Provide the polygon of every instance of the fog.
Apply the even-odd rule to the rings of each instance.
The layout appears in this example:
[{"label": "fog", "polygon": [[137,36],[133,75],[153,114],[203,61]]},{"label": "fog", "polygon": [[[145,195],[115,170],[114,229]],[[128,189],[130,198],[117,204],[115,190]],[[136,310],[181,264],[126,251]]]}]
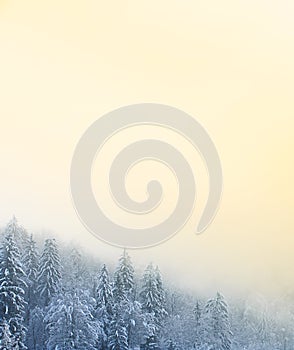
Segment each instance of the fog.
[{"label": "fog", "polygon": [[[293,36],[294,32],[293,5],[287,1],[277,2],[249,1],[242,3],[227,1],[223,2],[141,2],[129,1],[125,3],[92,1],[77,3],[66,1],[37,2],[33,1],[0,2],[0,39],[1,52],[0,63],[1,124],[0,151],[0,225],[4,226],[13,214],[31,232],[49,231],[55,233],[65,242],[75,241],[82,245],[85,253],[113,261],[121,254],[121,249],[108,245],[92,236],[79,220],[72,205],[69,184],[69,173],[71,158],[78,139],[89,125],[106,112],[124,105],[143,102],[165,103],[179,108],[194,116],[208,131],[215,142],[222,162],[224,177],[224,192],[219,212],[207,231],[197,237],[194,233],[206,196],[206,173],[196,152],[177,136],[159,131],[157,137],[166,138],[175,143],[194,166],[199,192],[195,212],[182,231],[166,242],[155,247],[131,252],[133,259],[140,267],[153,260],[168,278],[181,287],[204,293],[220,289],[231,294],[258,292],[273,295],[290,292],[294,286],[293,230],[294,226],[293,205],[294,186],[293,143],[294,119],[293,95],[294,61]],[[173,185],[173,180],[164,173],[166,206],[157,216],[150,217],[150,224],[167,215],[175,203],[177,190]],[[135,137],[146,135],[146,129],[111,139],[112,145],[97,164],[104,164],[106,177],[108,156]],[[138,168],[129,182],[130,195],[139,200],[144,197],[146,187]],[[116,220],[129,220],[112,206],[107,198],[108,188],[104,186],[105,211]],[[145,175],[156,176],[156,166],[149,163],[149,170],[142,170]],[[100,174],[94,173],[94,186],[99,186]]]}]

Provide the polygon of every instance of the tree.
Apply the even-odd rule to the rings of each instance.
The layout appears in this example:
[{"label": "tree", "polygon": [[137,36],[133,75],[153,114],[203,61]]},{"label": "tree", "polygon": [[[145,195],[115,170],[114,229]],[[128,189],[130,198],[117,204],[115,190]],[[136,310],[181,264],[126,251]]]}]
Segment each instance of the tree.
[{"label": "tree", "polygon": [[41,256],[38,271],[37,283],[38,283],[37,289],[39,297],[40,306],[48,306],[50,301],[52,297],[56,294],[60,287],[61,273],[61,265],[58,250],[55,239],[46,239],[43,252]]},{"label": "tree", "polygon": [[200,329],[202,310],[199,302],[198,299],[193,310],[195,326],[195,347],[199,347],[201,343],[200,336]]},{"label": "tree", "polygon": [[[131,340],[131,335],[132,325],[134,322],[132,315],[134,307],[134,269],[130,258],[125,249],[123,253],[119,260],[119,263],[114,275],[113,292],[113,298],[115,306],[116,312],[123,316],[120,321],[123,325],[127,332],[127,343],[129,347]],[[123,310],[122,314],[119,310]],[[117,325],[121,325],[118,322]],[[116,318],[115,314],[113,317]]]},{"label": "tree", "polygon": [[223,296],[219,293],[217,293],[216,297],[211,299],[206,303],[203,314],[202,323],[203,330],[202,339],[203,345],[209,349],[214,350],[230,350],[232,343],[232,335],[230,323],[229,319],[228,308],[227,304]]},{"label": "tree", "polygon": [[38,253],[36,247],[36,243],[33,239],[33,237],[31,234],[25,246],[23,258],[23,262],[26,275],[26,281],[27,285],[26,290],[26,297],[27,305],[25,319],[28,325],[30,315],[30,311],[35,307],[37,303],[36,296],[36,288],[37,274],[39,258]]},{"label": "tree", "polygon": [[15,347],[21,350],[26,349],[25,342],[24,314],[26,302],[24,298],[26,285],[25,278],[26,277],[21,264],[19,251],[14,239],[13,230],[11,230],[11,226],[9,226],[6,231],[4,241],[1,248],[0,281],[0,319],[5,321],[9,327],[9,331],[13,336],[15,340]]},{"label": "tree", "polygon": [[108,341],[108,331],[109,323],[111,318],[113,297],[111,285],[109,280],[109,276],[108,271],[105,264],[101,268],[98,279],[98,284],[95,292],[96,306],[96,315],[97,319],[99,319],[102,324],[103,329],[105,336],[101,343],[101,349],[106,350],[108,346],[107,347]]},{"label": "tree", "polygon": [[153,349],[157,341],[158,336],[160,331],[162,327],[162,322],[163,318],[167,313],[165,309],[165,297],[162,282],[161,276],[158,268],[155,269],[152,264],[149,264],[145,270],[143,277],[142,289],[140,293],[140,299],[142,307],[142,311],[150,315],[150,319],[153,324],[149,326],[154,329],[154,332],[147,337],[146,342],[147,349]]},{"label": "tree", "polygon": [[6,234],[10,233],[12,235],[15,242],[20,250],[22,251],[26,244],[28,239],[28,234],[26,230],[20,225],[19,225],[17,220],[15,216],[13,216],[13,217],[9,223],[7,225],[5,230]]},{"label": "tree", "polygon": [[30,316],[28,330],[27,342],[29,350],[44,350],[45,346],[45,337],[44,310],[38,306],[37,306],[30,312]]},{"label": "tree", "polygon": [[166,295],[163,285],[161,273],[158,266],[156,266],[155,271],[155,276],[157,292],[158,300],[158,306],[157,311],[155,314],[158,319],[161,322],[168,314],[166,308]]},{"label": "tree", "polygon": [[78,295],[77,291],[73,294],[68,292],[64,292],[59,295],[54,297],[49,305],[47,314],[45,318],[49,335],[47,343],[47,350],[53,350],[57,349],[64,350],[69,350],[73,349],[80,350],[92,350],[96,349],[97,340],[98,340],[101,334],[101,327],[99,322],[94,319],[91,308],[91,304],[87,296],[83,292]]},{"label": "tree", "polygon": [[128,334],[123,315],[123,311],[120,304],[118,303],[113,307],[113,311],[111,320],[109,326],[109,336],[108,340],[109,346],[109,350],[127,350],[129,349],[128,342]]},{"label": "tree", "polygon": [[134,295],[133,296],[134,290],[134,269],[130,258],[125,249],[123,254],[120,258],[118,267],[115,272],[114,277],[114,283],[113,294],[116,302],[119,302],[126,298],[132,300]]},{"label": "tree", "polygon": [[17,346],[14,338],[10,331],[9,326],[6,320],[4,320],[0,326],[0,349],[3,350],[12,350],[16,348],[16,346]]},{"label": "tree", "polygon": [[195,321],[196,326],[197,328],[200,324],[201,314],[202,310],[201,312],[201,307],[199,302],[198,299],[193,310]]}]

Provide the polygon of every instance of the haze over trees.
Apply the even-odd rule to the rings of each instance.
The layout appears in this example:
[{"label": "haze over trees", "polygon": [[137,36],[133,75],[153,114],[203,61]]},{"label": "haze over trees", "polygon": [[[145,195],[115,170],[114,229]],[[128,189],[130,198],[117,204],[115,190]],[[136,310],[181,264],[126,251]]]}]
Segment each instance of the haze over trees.
[{"label": "haze over trees", "polygon": [[143,272],[136,270],[127,251],[123,251],[113,272],[105,263],[92,263],[76,248],[68,248],[61,245],[53,238],[48,236],[43,243],[31,234],[30,236],[14,217],[2,231],[0,238],[0,350],[75,350],[133,350],[138,349],[157,350],[294,350],[294,317],[293,294],[278,300],[267,302],[261,297],[250,298],[228,302],[219,290],[205,298],[171,287],[162,276],[158,267],[151,262]]}]

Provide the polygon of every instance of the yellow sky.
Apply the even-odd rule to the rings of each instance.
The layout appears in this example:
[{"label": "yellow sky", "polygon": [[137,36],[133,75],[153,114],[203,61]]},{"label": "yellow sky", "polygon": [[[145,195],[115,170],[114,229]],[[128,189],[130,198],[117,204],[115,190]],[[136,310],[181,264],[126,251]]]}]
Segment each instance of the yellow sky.
[{"label": "yellow sky", "polygon": [[214,222],[202,236],[192,235],[195,224],[193,218],[179,234],[163,245],[133,254],[135,259],[145,261],[153,259],[182,284],[202,288],[275,290],[293,287],[294,218],[293,214],[294,176],[293,153],[294,109],[293,101],[294,61],[294,2],[289,0],[207,1],[189,0],[149,1],[101,1],[97,0],[73,1],[62,0],[40,1],[0,0],[0,109],[1,123],[0,146],[0,200],[1,206],[0,223],[4,224],[14,212],[29,229],[45,228],[80,240],[103,256],[119,254],[119,250],[94,239],[83,227],[77,218],[71,204],[69,189],[69,167],[74,147],[81,134],[96,118],[120,106],[143,102],[157,102],[175,106],[195,116],[209,132],[216,144],[222,161],[224,176],[224,194],[220,210]]}]

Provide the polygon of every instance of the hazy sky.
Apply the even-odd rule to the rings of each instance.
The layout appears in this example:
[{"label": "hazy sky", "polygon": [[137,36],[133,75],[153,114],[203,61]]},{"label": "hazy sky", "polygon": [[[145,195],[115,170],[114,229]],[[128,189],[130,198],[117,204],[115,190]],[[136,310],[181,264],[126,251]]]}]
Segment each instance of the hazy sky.
[{"label": "hazy sky", "polygon": [[[93,253],[103,257],[120,255],[120,250],[97,240],[88,233],[78,219],[72,206],[69,188],[69,168],[74,147],[85,129],[102,114],[124,105],[145,102],[157,102],[175,106],[196,117],[209,132],[219,150],[224,172],[224,192],[220,210],[214,222],[202,236],[193,235],[199,213],[198,209],[185,228],[171,240],[157,247],[132,253],[135,260],[142,264],[152,259],[182,285],[202,289],[277,291],[294,287],[294,218],[293,211],[294,87],[294,3],[290,0],[203,1],[193,0],[130,1],[0,0],[0,113],[1,123],[0,146],[0,225],[4,225],[14,213],[29,230],[49,229],[69,239],[79,240]],[[186,144],[173,135],[161,132],[162,137],[173,139],[194,165],[198,158]],[[134,173],[129,191],[143,193],[140,175]],[[168,199],[167,206],[172,205],[176,189],[170,188],[174,181],[170,179],[167,186]],[[120,148],[124,139],[122,135],[109,149]],[[205,187],[205,173],[199,176],[204,192]]]}]

